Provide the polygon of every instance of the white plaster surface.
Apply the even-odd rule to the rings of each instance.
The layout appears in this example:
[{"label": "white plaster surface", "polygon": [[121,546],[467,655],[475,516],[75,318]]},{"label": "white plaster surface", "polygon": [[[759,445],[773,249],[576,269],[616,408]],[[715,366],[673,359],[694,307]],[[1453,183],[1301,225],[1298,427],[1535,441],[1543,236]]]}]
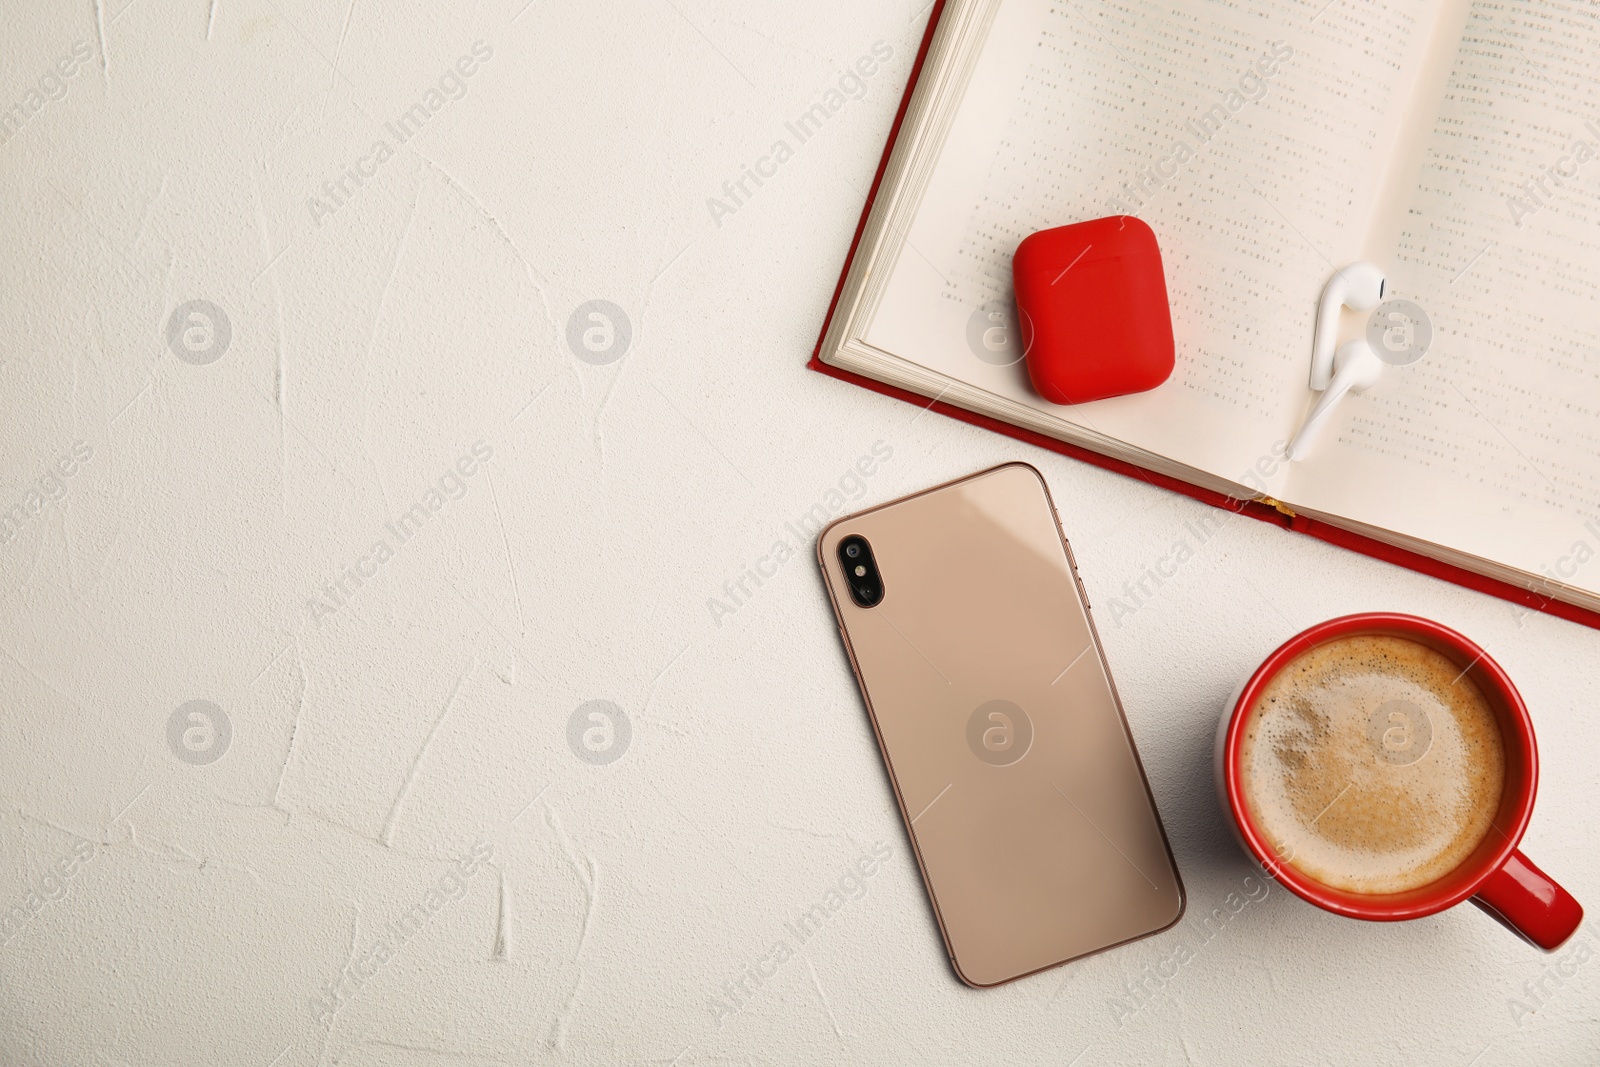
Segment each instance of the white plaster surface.
[{"label": "white plaster surface", "polygon": [[[1206,937],[1201,920],[1256,882],[1219,818],[1208,762],[1218,708],[1239,677],[1292,631],[1348,610],[1405,609],[1438,618],[1483,643],[1523,686],[1544,750],[1542,794],[1524,849],[1592,908],[1600,905],[1599,639],[1593,632],[1241,519],[1197,544],[1201,504],[850,387],[804,370],[926,16],[921,0],[870,3],[280,0],[6,0],[0,25],[0,105],[22,104],[76,44],[89,56],[0,148],[0,503],[28,516],[0,552],[0,905],[0,1062],[10,1067],[197,1064],[248,1067],[572,1063],[1579,1064],[1600,1062],[1600,967],[1588,950],[1541,956],[1469,906],[1410,925],[1368,926],[1322,914],[1275,887]],[[949,969],[809,552],[783,525],[843,486],[855,508],[1014,457],[1036,463],[1049,479],[1097,606],[1188,538],[1195,556],[1130,615],[1098,608],[1104,639],[1190,895],[1188,918],[1155,939],[992,991],[963,988]],[[735,211],[715,219],[707,205],[880,40],[894,53],[878,74]],[[622,308],[632,332],[625,356],[604,366],[576,358],[566,339],[572,311],[597,298]],[[588,700],[613,701],[632,726],[622,758],[594,765],[568,747],[568,719]],[[221,759],[191,764],[168,743],[168,718],[188,700],[214,701],[232,729]],[[169,316],[190,299],[223,309],[232,337],[212,363],[180,360],[166,340]],[[493,53],[405,144],[386,129],[478,43]],[[876,845],[889,855],[808,941],[787,927]],[[793,555],[721,617],[707,605],[783,539]],[[481,441],[461,498],[426,496]],[[768,974],[729,1014],[712,1006],[749,969]],[[336,205],[323,188],[365,157],[370,175]],[[880,441],[893,452],[859,487],[845,476]],[[420,502],[428,519],[403,543],[386,526]],[[349,567],[367,574],[350,596],[323,593]]]}]

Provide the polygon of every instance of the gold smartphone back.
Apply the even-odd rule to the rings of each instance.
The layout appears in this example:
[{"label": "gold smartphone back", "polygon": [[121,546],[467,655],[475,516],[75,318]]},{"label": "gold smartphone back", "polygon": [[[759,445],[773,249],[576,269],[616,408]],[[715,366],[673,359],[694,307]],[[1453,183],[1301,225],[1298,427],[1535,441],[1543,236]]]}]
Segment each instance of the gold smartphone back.
[{"label": "gold smartphone back", "polygon": [[[832,602],[953,966],[962,980],[973,986],[992,986],[1160,931],[1177,922],[1185,908],[1182,885],[1043,479],[1032,466],[1014,462],[835,521],[819,535],[818,555]],[[862,608],[852,596],[839,551],[841,540],[865,537],[882,579],[882,602]]]}]

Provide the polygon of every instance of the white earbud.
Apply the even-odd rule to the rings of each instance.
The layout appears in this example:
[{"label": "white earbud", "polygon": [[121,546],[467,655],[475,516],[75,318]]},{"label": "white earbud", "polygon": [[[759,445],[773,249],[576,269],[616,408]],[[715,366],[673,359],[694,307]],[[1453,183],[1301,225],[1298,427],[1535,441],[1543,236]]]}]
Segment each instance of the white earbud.
[{"label": "white earbud", "polygon": [[1356,339],[1342,344],[1332,358],[1332,378],[1288,448],[1288,460],[1295,461],[1305,458],[1323,425],[1328,421],[1333,409],[1347,393],[1362,393],[1377,383],[1381,376],[1384,364],[1364,339]]},{"label": "white earbud", "polygon": [[1370,311],[1381,301],[1385,287],[1385,276],[1377,266],[1367,261],[1356,261],[1338,270],[1326,284],[1319,304],[1315,327],[1310,376],[1310,388],[1318,391],[1327,390],[1334,371],[1334,351],[1341,307],[1348,307],[1357,311]]}]

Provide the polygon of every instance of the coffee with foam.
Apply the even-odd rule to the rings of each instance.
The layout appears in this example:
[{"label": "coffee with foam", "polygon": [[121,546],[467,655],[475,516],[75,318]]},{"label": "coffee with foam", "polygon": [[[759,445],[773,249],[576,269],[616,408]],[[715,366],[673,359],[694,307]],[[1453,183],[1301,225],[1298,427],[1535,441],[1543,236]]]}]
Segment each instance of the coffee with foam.
[{"label": "coffee with foam", "polygon": [[1239,766],[1245,802],[1257,828],[1285,862],[1316,882],[1354,894],[1390,894],[1420,888],[1446,875],[1467,859],[1491,831],[1504,786],[1506,758],[1498,718],[1483,694],[1455,661],[1413,640],[1389,635],[1360,635],[1336,639],[1308,650],[1273,676],[1249,710],[1240,749]]}]

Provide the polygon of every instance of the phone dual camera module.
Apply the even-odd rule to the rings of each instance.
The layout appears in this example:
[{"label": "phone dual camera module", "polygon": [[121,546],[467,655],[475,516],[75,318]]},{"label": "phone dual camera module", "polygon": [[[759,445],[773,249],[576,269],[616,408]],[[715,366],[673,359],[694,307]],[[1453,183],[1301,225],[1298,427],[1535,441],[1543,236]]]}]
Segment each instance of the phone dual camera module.
[{"label": "phone dual camera module", "polygon": [[858,535],[849,535],[840,542],[838,553],[840,564],[848,583],[852,598],[857,605],[864,608],[874,607],[881,602],[884,596],[883,582],[869,544],[865,538]]}]

